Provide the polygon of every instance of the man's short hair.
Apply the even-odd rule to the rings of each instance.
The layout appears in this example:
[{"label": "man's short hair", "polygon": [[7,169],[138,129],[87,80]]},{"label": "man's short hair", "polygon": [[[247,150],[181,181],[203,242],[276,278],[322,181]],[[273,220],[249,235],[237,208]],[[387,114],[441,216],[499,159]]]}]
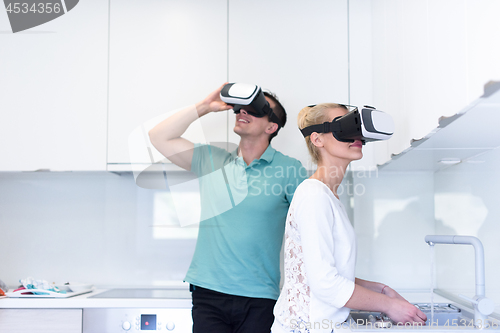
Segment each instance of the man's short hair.
[{"label": "man's short hair", "polygon": [[[287,115],[285,110],[281,103],[279,101],[277,96],[273,93],[268,91],[264,91],[264,95],[270,99],[274,102],[274,106],[272,108],[273,113],[279,118],[283,125],[284,128],[287,119]],[[269,142],[278,134],[279,128],[275,132],[271,134],[269,138]],[[270,120],[270,115],[268,115],[268,119],[272,122],[271,118]]]}]

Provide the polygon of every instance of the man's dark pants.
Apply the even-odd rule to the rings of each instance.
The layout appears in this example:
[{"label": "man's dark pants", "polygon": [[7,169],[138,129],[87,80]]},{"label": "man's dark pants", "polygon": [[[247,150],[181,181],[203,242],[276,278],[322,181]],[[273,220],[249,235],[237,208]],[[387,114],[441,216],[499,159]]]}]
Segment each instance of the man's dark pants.
[{"label": "man's dark pants", "polygon": [[273,311],[276,300],[263,298],[255,298],[231,295],[214,291],[196,286],[191,286],[193,305],[192,313],[193,319],[193,333],[269,333],[274,320]]}]

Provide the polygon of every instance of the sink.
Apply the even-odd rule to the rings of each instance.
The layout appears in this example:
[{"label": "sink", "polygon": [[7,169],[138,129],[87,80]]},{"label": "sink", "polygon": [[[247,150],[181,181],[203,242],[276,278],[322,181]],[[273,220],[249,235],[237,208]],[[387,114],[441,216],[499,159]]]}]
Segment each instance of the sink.
[{"label": "sink", "polygon": [[[474,327],[474,313],[466,309],[460,308],[454,305],[445,303],[440,303],[434,304],[434,315],[431,323],[431,303],[418,303],[414,305],[427,315],[428,320],[425,325],[410,324],[404,325],[398,325],[384,314],[379,312],[352,310],[344,326],[354,331],[361,330],[386,329],[428,329],[451,330],[455,329],[462,330],[477,330],[478,328]],[[500,331],[500,323],[495,320],[488,320],[486,324],[488,330]]]}]

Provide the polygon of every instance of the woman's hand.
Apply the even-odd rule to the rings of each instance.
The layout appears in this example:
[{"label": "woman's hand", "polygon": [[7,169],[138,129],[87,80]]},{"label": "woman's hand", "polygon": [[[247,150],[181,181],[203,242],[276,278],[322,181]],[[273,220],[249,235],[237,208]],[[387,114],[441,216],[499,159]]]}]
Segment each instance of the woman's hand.
[{"label": "woman's hand", "polygon": [[382,290],[382,293],[392,298],[396,298],[401,300],[406,301],[401,295],[394,290],[388,286],[384,286]]},{"label": "woman's hand", "polygon": [[385,313],[395,322],[399,324],[412,323],[419,323],[425,325],[427,317],[422,311],[410,303],[403,299],[397,298],[392,298],[390,304],[389,309]]},{"label": "woman's hand", "polygon": [[370,311],[380,311],[384,313],[396,323],[417,323],[423,326],[427,319],[426,315],[419,309],[407,301],[400,295],[389,287],[379,283],[363,280],[356,278],[356,283],[354,291],[351,297],[345,305],[346,308]]},{"label": "woman's hand", "polygon": [[228,110],[232,108],[232,106],[227,104],[220,99],[220,93],[222,89],[227,83],[222,84],[219,88],[209,94],[205,99],[195,105],[199,115],[200,116],[204,115],[210,112],[216,112],[221,111]]}]

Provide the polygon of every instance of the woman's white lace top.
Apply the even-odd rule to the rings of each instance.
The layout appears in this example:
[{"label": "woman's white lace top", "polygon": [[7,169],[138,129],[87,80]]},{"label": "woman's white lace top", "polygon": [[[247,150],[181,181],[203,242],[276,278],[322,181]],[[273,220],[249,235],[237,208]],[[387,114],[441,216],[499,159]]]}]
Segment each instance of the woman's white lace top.
[{"label": "woman's white lace top", "polygon": [[288,212],[285,231],[284,256],[285,273],[284,284],[274,310],[275,320],[272,329],[272,333],[285,332],[331,332],[336,323],[342,323],[347,317],[350,309],[343,307],[354,291],[356,247],[355,233],[343,206],[326,185],[316,179],[306,179],[296,190]]}]

